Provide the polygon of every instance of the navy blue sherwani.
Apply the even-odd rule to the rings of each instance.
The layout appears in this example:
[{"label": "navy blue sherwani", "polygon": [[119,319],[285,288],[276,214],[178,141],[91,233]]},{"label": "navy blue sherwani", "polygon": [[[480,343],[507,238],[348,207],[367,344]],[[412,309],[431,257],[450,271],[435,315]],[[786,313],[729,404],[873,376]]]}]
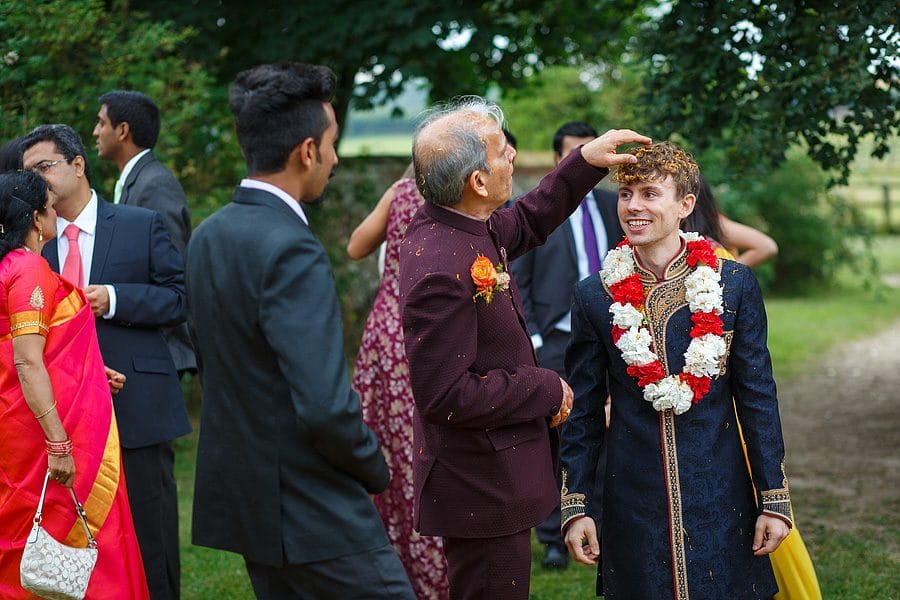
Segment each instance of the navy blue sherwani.
[{"label": "navy blue sherwani", "polygon": [[[748,267],[729,260],[718,261],[723,289],[725,339],[728,349],[708,394],[686,412],[676,416],[672,410],[657,412],[643,394],[611,338],[610,294],[597,273],[582,281],[576,289],[572,313],[573,333],[565,364],[576,397],[563,442],[562,457],[569,493],[586,495],[586,512],[597,520],[601,544],[599,591],[608,599],[687,598],[738,600],[768,598],[778,591],[768,556],[755,557],[751,549],[759,506],[774,515],[790,520],[787,484],[783,469],[784,449],[775,388],[766,341],[766,316],[759,285]],[[682,372],[692,324],[690,308],[686,305],[684,279],[690,272],[683,248],[660,280],[637,264],[646,296],[645,309],[658,354],[668,374]],[[604,428],[604,403],[608,392],[613,399],[609,432]],[[747,470],[738,429],[738,417],[743,428],[752,474]],[[605,437],[607,457],[605,470],[596,464]],[[602,482],[602,496],[593,493]]]}]

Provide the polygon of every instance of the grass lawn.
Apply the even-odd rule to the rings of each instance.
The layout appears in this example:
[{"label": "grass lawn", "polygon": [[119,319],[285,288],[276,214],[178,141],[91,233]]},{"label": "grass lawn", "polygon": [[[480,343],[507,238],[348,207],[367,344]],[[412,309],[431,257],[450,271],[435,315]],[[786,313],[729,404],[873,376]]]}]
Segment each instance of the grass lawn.
[{"label": "grass lawn", "polygon": [[[805,298],[766,298],[769,326],[769,342],[777,379],[782,380],[794,376],[839,340],[863,337],[900,318],[900,288],[863,288],[857,279],[848,276],[840,289]],[[795,496],[795,504],[803,507],[808,516],[803,521],[817,523],[845,518],[864,525],[851,534],[844,534],[817,524],[803,530],[803,535],[815,563],[824,597],[848,599],[896,598],[900,583],[897,548],[900,517],[878,520],[863,514],[848,514],[825,491],[805,490]],[[241,557],[233,554],[192,546],[189,535],[196,432],[176,442],[176,475],[178,479],[181,535],[182,591],[184,600],[240,600],[253,598]],[[571,564],[564,572],[544,572],[538,565],[543,551],[535,543],[533,547],[534,565],[530,596],[534,600],[588,599],[594,597],[595,569]],[[878,238],[875,245],[883,273],[900,274],[900,236]],[[895,506],[891,514],[900,515],[900,506]]]}]

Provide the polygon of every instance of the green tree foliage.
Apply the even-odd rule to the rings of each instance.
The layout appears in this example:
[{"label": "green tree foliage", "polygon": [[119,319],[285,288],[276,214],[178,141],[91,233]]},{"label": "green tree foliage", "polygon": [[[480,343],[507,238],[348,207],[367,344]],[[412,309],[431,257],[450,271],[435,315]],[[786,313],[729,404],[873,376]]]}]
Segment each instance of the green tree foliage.
[{"label": "green tree foliage", "polygon": [[523,86],[504,93],[501,102],[510,130],[516,135],[520,150],[551,150],[553,133],[565,122],[576,120],[588,122],[601,132],[611,128],[629,128],[639,131],[646,131],[646,118],[637,101],[641,90],[643,72],[633,67],[620,65],[591,64],[583,66],[551,66],[528,79]]},{"label": "green tree foliage", "polygon": [[799,146],[788,151],[784,162],[761,177],[745,176],[736,173],[725,151],[719,148],[709,148],[697,157],[706,178],[713,188],[720,210],[733,219],[761,230],[775,239],[779,246],[779,256],[755,269],[757,276],[764,286],[784,294],[805,294],[828,289],[833,286],[842,267],[850,267],[866,281],[875,281],[876,268],[871,248],[871,228],[859,208],[848,203],[846,199],[830,190],[828,174]]},{"label": "green tree foliage", "polygon": [[888,150],[887,140],[900,131],[900,113],[897,109],[897,83],[900,79],[900,31],[897,27],[897,3],[891,0],[872,0],[864,3],[804,0],[793,2],[733,2],[729,0],[683,0],[673,3],[670,11],[641,34],[639,46],[650,65],[650,75],[644,100],[659,134],[666,137],[677,133],[697,148],[722,147],[740,171],[760,173],[784,160],[787,149],[802,142],[811,157],[825,169],[838,174],[834,181],[846,181],[850,164],[864,135],[874,138],[873,156],[883,156]]},{"label": "green tree foliage", "polygon": [[208,65],[222,83],[230,81],[238,71],[260,63],[286,59],[327,64],[338,74],[337,117],[343,123],[351,100],[357,108],[367,108],[397,96],[408,79],[427,78],[433,99],[444,99],[463,94],[483,94],[492,86],[503,88],[518,86],[527,76],[550,64],[573,64],[585,56],[615,56],[628,38],[624,23],[630,23],[643,0],[609,0],[544,2],[537,0],[454,0],[442,2],[421,2],[410,0],[332,0],[325,7],[289,0],[270,0],[264,3],[220,2],[184,2],[180,0],[132,0],[132,5],[150,11],[153,15],[193,27],[200,33],[190,46],[191,55]]},{"label": "green tree foliage", "polygon": [[95,174],[93,184],[102,193],[111,194],[116,173],[114,165],[99,160],[94,154],[92,132],[99,107],[98,96],[111,89],[135,89],[151,95],[160,107],[163,122],[157,153],[172,167],[187,190],[195,213],[201,216],[220,204],[227,191],[215,189],[226,181],[231,187],[240,169],[240,154],[233,135],[224,95],[200,64],[183,59],[184,48],[191,38],[191,32],[164,22],[152,22],[139,13],[122,14],[122,8],[107,9],[102,0],[50,0],[39,2],[27,0],[4,0],[0,6],[0,137],[3,141],[23,134],[38,124],[60,122],[72,125],[84,139]]}]

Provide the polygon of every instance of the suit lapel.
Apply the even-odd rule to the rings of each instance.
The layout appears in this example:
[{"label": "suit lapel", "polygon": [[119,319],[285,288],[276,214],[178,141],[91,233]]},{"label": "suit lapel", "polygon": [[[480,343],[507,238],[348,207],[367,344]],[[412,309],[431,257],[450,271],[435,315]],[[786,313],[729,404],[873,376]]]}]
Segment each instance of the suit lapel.
[{"label": "suit lapel", "polygon": [[42,254],[47,261],[53,271],[57,273],[62,272],[59,266],[58,245],[58,240],[54,240],[45,244],[43,249]]},{"label": "suit lapel", "polygon": [[97,219],[90,276],[87,282],[92,283],[102,281],[101,275],[105,267],[115,226],[115,212],[107,202],[98,197]]},{"label": "suit lapel", "polygon": [[153,160],[155,159],[151,150],[150,152],[140,158],[130,172],[124,183],[119,203],[122,204],[126,204],[129,198],[129,193],[131,188],[135,183],[140,172],[143,168]]}]

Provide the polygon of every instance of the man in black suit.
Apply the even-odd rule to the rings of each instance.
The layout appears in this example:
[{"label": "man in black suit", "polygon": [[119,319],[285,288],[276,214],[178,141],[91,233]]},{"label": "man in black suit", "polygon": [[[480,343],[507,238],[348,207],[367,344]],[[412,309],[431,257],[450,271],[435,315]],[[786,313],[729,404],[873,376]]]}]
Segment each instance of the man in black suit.
[{"label": "man in black suit", "polygon": [[175,367],[160,329],[183,322],[186,314],[183,261],[156,212],[140,208],[113,205],[101,199],[91,187],[86,152],[78,134],[67,125],[43,125],[30,132],[22,142],[24,167],[40,173],[48,182],[57,215],[57,242],[45,245],[44,254],[53,269],[83,288],[95,314],[99,344],[105,363],[128,377],[125,386],[114,398],[130,505],[152,599],[179,598],[180,577],[177,514],[177,496],[171,440],[191,431]]},{"label": "man in black suit", "polygon": [[391,476],[375,435],[362,421],[358,397],[350,388],[342,340],[342,321],[327,253],[310,229],[303,206],[318,202],[338,161],[334,145],[338,130],[331,102],[335,75],[325,67],[295,63],[261,65],[238,75],[230,90],[230,105],[249,175],[237,187],[232,202],[204,221],[193,234],[187,257],[189,321],[198,357],[203,396],[194,503],[193,543],[243,554],[253,588],[259,598],[414,598],[412,589],[370,497],[386,489]]},{"label": "man in black suit", "polygon": [[[160,113],[152,98],[140,92],[115,90],[100,96],[101,106],[93,132],[100,158],[115,163],[121,173],[115,185],[114,203],[144,207],[158,212],[177,249],[184,255],[191,231],[191,219],[183,189],[171,171],[156,159],[152,150],[157,141],[160,129]],[[196,363],[186,323],[170,328],[165,328],[163,332],[180,377],[184,372],[196,372]]]},{"label": "man in black suit", "polygon": [[[574,288],[577,282],[600,268],[600,262],[610,248],[615,246],[624,236],[616,214],[617,197],[615,193],[596,188],[584,198],[580,207],[557,229],[551,234],[544,245],[538,247],[511,263],[510,268],[521,294],[525,316],[539,365],[556,371],[561,377],[565,378],[564,357],[571,331],[570,312]],[[560,513],[558,505],[548,518],[536,529],[537,537],[547,548],[541,564],[546,568],[564,568],[568,562],[568,553],[560,531]],[[556,165],[571,152],[599,136],[589,123],[573,121],[565,124],[558,129],[553,138],[554,157]]]}]

